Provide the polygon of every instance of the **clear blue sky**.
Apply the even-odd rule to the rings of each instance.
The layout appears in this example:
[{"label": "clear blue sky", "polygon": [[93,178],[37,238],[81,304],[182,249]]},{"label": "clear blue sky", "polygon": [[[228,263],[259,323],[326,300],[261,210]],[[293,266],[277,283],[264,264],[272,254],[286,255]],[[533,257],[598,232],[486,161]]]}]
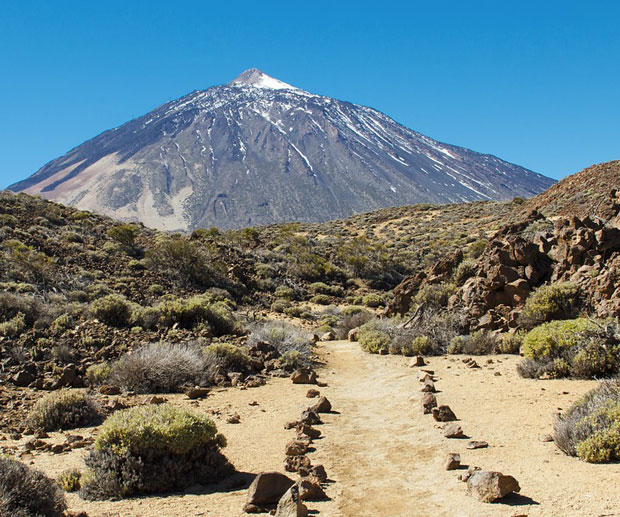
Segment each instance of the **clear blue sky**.
[{"label": "clear blue sky", "polygon": [[234,1],[26,1],[3,2],[0,18],[0,97],[2,101],[0,188],[31,174],[48,161],[101,132],[134,118],[173,98],[231,80],[246,68],[255,67],[305,90],[375,107],[407,126],[438,140],[493,154],[558,179],[591,164],[620,158],[620,3],[609,1],[578,2],[512,1],[375,2],[311,1],[302,2]]}]

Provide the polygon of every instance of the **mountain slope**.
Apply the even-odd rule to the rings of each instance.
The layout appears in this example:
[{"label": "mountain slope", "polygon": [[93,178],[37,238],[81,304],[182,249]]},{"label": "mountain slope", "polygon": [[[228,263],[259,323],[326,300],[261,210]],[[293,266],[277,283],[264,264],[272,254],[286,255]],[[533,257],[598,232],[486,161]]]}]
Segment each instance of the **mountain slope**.
[{"label": "mountain slope", "polygon": [[437,142],[404,127],[374,109],[307,93],[251,68],[229,84],[195,92],[164,105],[143,116],[93,138],[46,165],[29,178],[10,187],[14,191],[22,191],[120,219],[140,221],[157,229],[187,230],[214,225],[227,228],[295,220],[323,221],[381,208],[419,202],[448,203],[535,195],[555,183],[550,179],[492,156]]}]

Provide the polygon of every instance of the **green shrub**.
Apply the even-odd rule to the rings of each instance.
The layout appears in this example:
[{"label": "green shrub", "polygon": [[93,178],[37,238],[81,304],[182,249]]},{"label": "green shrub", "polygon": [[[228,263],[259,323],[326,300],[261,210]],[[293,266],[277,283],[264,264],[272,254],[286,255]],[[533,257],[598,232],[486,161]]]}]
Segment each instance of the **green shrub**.
[{"label": "green shrub", "polygon": [[124,297],[114,294],[109,294],[90,303],[89,311],[93,317],[108,325],[116,327],[121,327],[126,326],[130,319],[132,313],[130,303]]},{"label": "green shrub", "polygon": [[5,456],[0,456],[0,515],[4,516],[27,517],[62,517],[67,507],[63,493],[54,481],[41,472],[18,461]]},{"label": "green shrub", "polygon": [[610,381],[604,381],[595,389],[588,392],[585,396],[570,407],[564,414],[557,417],[554,426],[554,440],[557,446],[568,455],[577,456],[588,462],[599,463],[620,460],[620,379],[615,379]]},{"label": "green shrub", "polygon": [[156,284],[153,284],[149,285],[148,290],[152,295],[156,296],[160,296],[164,294],[165,293],[165,289],[162,285]]},{"label": "green shrub", "polygon": [[476,271],[476,266],[474,260],[464,260],[458,265],[453,274],[452,278],[454,282],[457,286],[464,285],[465,281],[474,275]]},{"label": "green shrub", "polygon": [[215,343],[205,347],[204,352],[207,364],[214,365],[226,371],[245,372],[251,370],[252,366],[252,361],[243,348],[227,343]]},{"label": "green shrub", "polygon": [[447,305],[449,297],[456,292],[456,286],[451,283],[441,283],[439,284],[431,284],[423,286],[417,293],[413,300],[419,305],[423,305],[432,309],[436,309],[444,307]]},{"label": "green shrub", "polygon": [[75,468],[64,471],[60,474],[57,480],[58,483],[63,490],[67,492],[75,492],[79,490],[81,486],[80,481],[82,473],[79,469]]},{"label": "green shrub", "polygon": [[320,294],[313,296],[310,301],[313,303],[320,305],[329,305],[330,301],[330,299],[328,295]]},{"label": "green shrub", "polygon": [[288,301],[295,299],[295,293],[294,289],[291,288],[286,286],[281,285],[276,288],[276,289],[274,293],[276,297],[285,299],[286,300],[290,300]]},{"label": "green shrub", "polygon": [[392,340],[391,339],[389,334],[383,331],[378,329],[376,321],[371,321],[359,327],[358,340],[363,350],[372,353],[379,353],[381,349],[388,348]]},{"label": "green shrub", "polygon": [[37,401],[31,409],[26,420],[26,426],[32,429],[41,429],[48,431],[71,429],[88,425],[97,422],[101,416],[99,407],[91,396],[81,391],[64,389],[49,394]]},{"label": "green shrub", "polygon": [[527,299],[519,320],[521,326],[527,329],[531,329],[543,323],[553,320],[564,320],[571,319],[577,316],[579,297],[579,288],[577,284],[573,283],[560,283],[558,284],[541,286],[532,293]]},{"label": "green shrub", "polygon": [[20,335],[26,327],[25,315],[20,312],[14,317],[7,321],[0,324],[0,335],[7,337],[16,337]]},{"label": "green shrub", "polygon": [[117,242],[128,251],[134,251],[136,245],[135,240],[138,230],[137,226],[133,224],[121,224],[113,227],[108,230],[107,234],[109,237]]},{"label": "green shrub", "polygon": [[109,379],[110,383],[124,390],[142,393],[176,392],[186,385],[202,385],[209,382],[211,373],[206,367],[202,352],[197,346],[182,344],[151,343],[123,356],[112,365]]},{"label": "green shrub", "polygon": [[281,313],[285,312],[285,310],[289,309],[292,305],[290,301],[283,299],[285,300],[278,300],[274,301],[271,305],[271,311]]},{"label": "green shrub", "polygon": [[85,376],[87,381],[90,386],[98,386],[107,382],[110,376],[111,372],[111,368],[109,363],[98,363],[92,365],[87,368]]},{"label": "green shrub", "polygon": [[344,316],[350,316],[355,315],[361,313],[365,313],[370,314],[366,309],[365,307],[356,305],[349,305],[345,307],[341,311]]},{"label": "green shrub", "polygon": [[362,304],[367,307],[375,308],[376,307],[380,307],[385,305],[385,301],[382,296],[375,293],[370,293],[363,296],[362,300]]},{"label": "green shrub", "polygon": [[473,259],[476,259],[481,256],[489,241],[486,239],[479,239],[470,244],[468,251],[468,255]]},{"label": "green shrub", "polygon": [[469,335],[459,336],[455,336],[450,342],[447,351],[450,354],[484,355],[494,353],[496,350],[496,346],[497,342],[495,337],[489,332],[485,330],[479,330]]},{"label": "green shrub", "polygon": [[340,286],[332,285],[328,285],[323,282],[314,282],[309,285],[310,291],[317,294],[323,294],[338,297],[343,296],[345,290]]},{"label": "green shrub", "polygon": [[217,481],[232,473],[234,469],[219,450],[226,442],[217,432],[215,424],[203,415],[167,404],[141,406],[115,412],[101,427],[92,452],[85,460],[89,472],[82,481],[81,496],[90,499],[96,499],[162,492],[185,488],[197,484],[206,484]]},{"label": "green shrub", "polygon": [[412,345],[412,355],[426,355],[432,353],[434,348],[432,343],[428,336],[418,336],[413,340]]},{"label": "green shrub", "polygon": [[561,320],[544,323],[528,332],[524,337],[522,350],[525,357],[538,360],[553,357],[563,350],[578,345],[583,338],[584,333],[588,331],[596,330],[597,326],[586,318],[580,318],[573,320]]},{"label": "green shrub", "polygon": [[502,334],[497,344],[498,348],[498,352],[504,354],[519,354],[523,341],[524,333],[520,331],[513,333],[506,333]]}]

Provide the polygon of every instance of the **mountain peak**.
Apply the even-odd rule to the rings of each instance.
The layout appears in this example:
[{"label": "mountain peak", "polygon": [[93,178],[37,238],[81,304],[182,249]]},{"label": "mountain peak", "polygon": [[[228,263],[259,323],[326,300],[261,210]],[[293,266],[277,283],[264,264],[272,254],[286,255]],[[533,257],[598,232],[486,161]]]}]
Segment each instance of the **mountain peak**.
[{"label": "mountain peak", "polygon": [[298,88],[270,76],[256,68],[250,68],[242,73],[228,84],[232,86],[251,86],[261,88],[298,90]]}]

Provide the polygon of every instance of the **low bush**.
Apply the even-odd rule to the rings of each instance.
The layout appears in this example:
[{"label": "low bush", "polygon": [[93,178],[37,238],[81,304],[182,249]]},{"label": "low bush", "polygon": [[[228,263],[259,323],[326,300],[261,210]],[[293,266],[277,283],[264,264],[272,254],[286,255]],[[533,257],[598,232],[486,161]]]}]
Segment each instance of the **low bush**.
[{"label": "low bush", "polygon": [[21,462],[5,456],[0,456],[0,515],[8,517],[62,517],[67,507],[63,493],[54,481],[41,472]]},{"label": "low bush", "polygon": [[312,336],[308,333],[303,331],[297,327],[283,322],[267,322],[253,325],[251,329],[247,342],[250,346],[261,342],[265,342],[275,347],[282,356],[291,353],[296,353],[297,360],[307,366],[313,363],[314,356],[312,348]]},{"label": "low bush", "polygon": [[309,289],[312,293],[328,295],[329,296],[340,297],[344,295],[344,290],[341,286],[333,285],[328,285],[322,282],[315,282],[308,285]]},{"label": "low bush", "polygon": [[566,320],[571,319],[577,316],[579,307],[579,288],[577,284],[573,283],[560,283],[551,285],[544,285],[535,290],[527,299],[524,307],[519,318],[519,322],[522,328],[531,329],[545,322],[556,320]]},{"label": "low bush", "polygon": [[519,331],[514,333],[506,333],[502,334],[498,341],[497,346],[497,352],[504,354],[519,354],[523,342],[524,334],[522,331]]},{"label": "low bush", "polygon": [[392,340],[389,334],[385,331],[381,330],[377,320],[372,320],[360,327],[358,336],[358,340],[363,350],[372,353],[378,353],[383,349],[388,349],[392,341]]},{"label": "low bush", "polygon": [[46,431],[51,431],[71,429],[88,425],[98,422],[101,417],[100,409],[94,398],[82,391],[63,389],[47,395],[35,403],[31,409],[26,419],[25,425],[32,429],[42,429]]},{"label": "low bush", "polygon": [[453,274],[452,277],[453,282],[458,286],[463,285],[465,281],[474,275],[476,271],[476,266],[474,260],[464,260],[458,265]]},{"label": "low bush", "polygon": [[181,489],[197,484],[205,485],[220,480],[235,471],[219,449],[225,445],[225,439],[217,433],[216,425],[203,415],[167,404],[141,406],[115,412],[101,427],[93,450],[85,460],[86,465],[90,470],[83,476],[80,494],[87,499],[102,499],[114,497],[127,497],[132,495],[164,492]]},{"label": "low bush", "polygon": [[380,307],[385,305],[385,299],[381,295],[374,293],[370,293],[365,295],[362,299],[362,303],[364,306],[373,308]]},{"label": "low bush", "polygon": [[601,382],[599,387],[587,393],[584,397],[569,408],[564,414],[557,417],[554,426],[554,440],[557,446],[568,455],[576,456],[588,462],[599,463],[620,460],[620,379]]},{"label": "low bush", "polygon": [[57,480],[58,483],[63,490],[67,492],[75,492],[79,490],[81,486],[80,482],[82,473],[81,473],[80,469],[75,468],[64,471],[60,474]]},{"label": "low bush", "polygon": [[330,301],[330,299],[328,295],[322,294],[317,294],[310,299],[310,302],[320,305],[329,305]]},{"label": "low bush", "polygon": [[107,382],[110,376],[111,372],[111,366],[107,363],[98,363],[92,365],[87,368],[85,376],[87,381],[90,386],[98,386]]},{"label": "low bush", "polygon": [[122,357],[112,365],[109,379],[110,383],[122,389],[139,393],[175,392],[186,385],[202,385],[208,383],[210,373],[206,367],[203,355],[199,347],[193,345],[181,344],[152,343],[129,353]]},{"label": "low bush", "polygon": [[286,310],[292,307],[292,306],[291,302],[285,299],[275,300],[271,305],[271,311],[275,312],[282,313]]},{"label": "low bush", "polygon": [[526,358],[517,367],[519,374],[524,377],[533,378],[547,377],[556,378],[565,377],[588,378],[602,377],[617,374],[620,370],[620,330],[615,322],[600,324],[594,321],[583,319],[558,321],[546,323],[532,330],[525,336],[522,348]]},{"label": "low bush", "polygon": [[276,297],[285,299],[290,301],[295,299],[295,292],[292,288],[285,286],[282,285],[277,287],[274,293]]},{"label": "low bush", "polygon": [[561,320],[548,322],[536,327],[526,334],[523,341],[523,354],[527,358],[540,360],[557,356],[562,350],[574,347],[583,339],[585,332],[597,329],[597,326],[586,318],[580,318],[573,320]]},{"label": "low bush", "polygon": [[130,319],[132,312],[130,303],[122,296],[115,294],[109,294],[90,303],[89,310],[91,315],[109,326],[120,327],[126,326]]},{"label": "low bush", "polygon": [[452,283],[441,283],[439,284],[431,284],[423,287],[415,294],[414,301],[419,305],[423,305],[428,308],[437,310],[446,306],[448,302],[449,297],[456,292],[456,286]]},{"label": "low bush", "polygon": [[13,338],[19,336],[23,331],[26,327],[25,319],[25,315],[21,312],[9,320],[0,324],[0,336],[9,337]]},{"label": "low bush", "polygon": [[361,308],[361,310],[354,312],[349,311],[348,315],[343,309],[344,318],[343,316],[338,323],[334,327],[334,331],[337,339],[343,340],[348,338],[348,334],[350,330],[360,327],[364,324],[373,319],[373,314],[365,309]]},{"label": "low bush", "polygon": [[243,348],[227,343],[215,343],[205,347],[204,352],[205,360],[208,365],[227,372],[231,371],[244,373],[251,370],[253,366],[252,361]]},{"label": "low bush", "polygon": [[451,340],[447,350],[448,353],[453,354],[484,355],[493,353],[497,351],[497,340],[493,334],[484,330],[480,330],[468,335],[460,336],[456,336]]}]

